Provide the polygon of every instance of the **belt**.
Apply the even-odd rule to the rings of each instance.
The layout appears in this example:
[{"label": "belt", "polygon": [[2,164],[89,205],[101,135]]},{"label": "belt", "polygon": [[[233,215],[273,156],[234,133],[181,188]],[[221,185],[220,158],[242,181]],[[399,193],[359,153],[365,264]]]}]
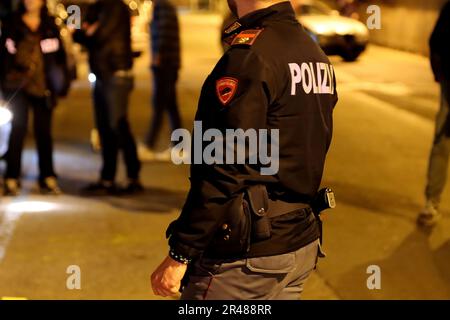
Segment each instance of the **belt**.
[{"label": "belt", "polygon": [[298,210],[306,209],[311,208],[309,204],[303,203],[292,203],[279,200],[273,200],[269,199],[268,210],[267,214],[269,218],[272,218],[284,215],[292,212]]}]

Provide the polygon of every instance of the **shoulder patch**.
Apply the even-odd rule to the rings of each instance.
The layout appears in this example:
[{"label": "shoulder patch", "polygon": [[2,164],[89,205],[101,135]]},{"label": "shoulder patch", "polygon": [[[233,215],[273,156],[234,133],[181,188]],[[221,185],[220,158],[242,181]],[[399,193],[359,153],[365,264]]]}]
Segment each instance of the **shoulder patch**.
[{"label": "shoulder patch", "polygon": [[263,29],[248,29],[250,30],[245,30],[240,33],[236,36],[231,44],[232,46],[235,45],[245,45],[252,46],[256,40],[258,36],[262,33]]},{"label": "shoulder patch", "polygon": [[221,103],[225,106],[232,100],[234,96],[237,91],[239,81],[237,79],[230,77],[224,77],[216,81],[216,93],[218,98]]}]

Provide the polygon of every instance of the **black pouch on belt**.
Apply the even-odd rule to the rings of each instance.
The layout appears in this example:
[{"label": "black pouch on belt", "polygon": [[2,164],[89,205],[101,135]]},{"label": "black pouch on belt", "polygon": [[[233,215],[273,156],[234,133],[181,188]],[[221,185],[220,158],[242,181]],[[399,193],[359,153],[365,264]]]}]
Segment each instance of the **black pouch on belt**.
[{"label": "black pouch on belt", "polygon": [[250,213],[251,211],[252,229],[251,234],[252,240],[257,241],[268,240],[271,236],[271,223],[268,214],[269,199],[267,190],[264,185],[255,185],[247,188],[247,199],[249,207]]},{"label": "black pouch on belt", "polygon": [[248,203],[246,199],[246,193],[242,192],[234,196],[222,205],[222,210],[228,213],[225,220],[223,222],[219,227],[208,248],[205,252],[205,257],[222,259],[223,258],[232,258],[246,254],[250,248],[251,224],[251,216]]}]

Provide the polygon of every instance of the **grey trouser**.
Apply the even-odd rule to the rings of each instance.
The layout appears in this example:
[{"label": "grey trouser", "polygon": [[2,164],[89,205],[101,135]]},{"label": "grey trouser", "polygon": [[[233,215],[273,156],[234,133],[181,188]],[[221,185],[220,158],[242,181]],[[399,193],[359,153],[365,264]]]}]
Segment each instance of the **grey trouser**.
[{"label": "grey trouser", "polygon": [[431,151],[428,172],[428,180],[426,190],[426,194],[427,200],[431,200],[435,205],[439,205],[441,196],[446,185],[449,160],[450,148],[450,121],[449,112],[450,90],[450,81],[446,80],[441,83],[441,105],[436,120],[436,128],[433,146]]},{"label": "grey trouser", "polygon": [[191,271],[189,281],[181,297],[182,300],[254,300],[258,299],[265,300],[299,300],[304,284],[316,265],[318,253],[318,240],[294,252],[275,256],[251,258],[234,261],[224,261],[202,258],[195,263]]}]

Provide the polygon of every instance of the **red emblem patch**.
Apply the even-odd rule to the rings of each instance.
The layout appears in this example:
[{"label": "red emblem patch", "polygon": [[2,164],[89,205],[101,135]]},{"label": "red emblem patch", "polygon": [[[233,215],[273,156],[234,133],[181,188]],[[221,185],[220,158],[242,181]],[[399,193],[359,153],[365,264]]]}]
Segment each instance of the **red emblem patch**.
[{"label": "red emblem patch", "polygon": [[234,78],[226,77],[217,80],[216,85],[216,91],[218,98],[220,101],[224,106],[228,104],[232,99],[237,91],[238,85],[238,80]]}]

